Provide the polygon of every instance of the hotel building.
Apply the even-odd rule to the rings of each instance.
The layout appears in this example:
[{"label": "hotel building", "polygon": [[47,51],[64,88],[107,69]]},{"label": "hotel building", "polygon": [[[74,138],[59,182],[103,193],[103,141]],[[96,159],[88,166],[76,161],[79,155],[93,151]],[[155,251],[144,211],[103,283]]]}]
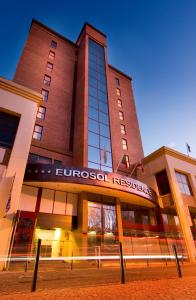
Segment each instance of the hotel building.
[{"label": "hotel building", "polygon": [[[3,255],[30,254],[38,238],[42,238],[42,254],[49,256],[64,256],[72,254],[89,253],[93,247],[99,246],[106,250],[122,241],[125,251],[130,254],[172,254],[172,243],[176,243],[179,251],[187,255],[191,261],[195,260],[196,190],[196,160],[170,149],[164,147],[144,158],[140,133],[133,95],[131,78],[108,63],[106,35],[85,22],[76,42],[71,41],[37,21],[33,20],[30,29],[29,35],[25,45],[12,82],[6,84],[19,86],[34,92],[39,99],[38,108],[33,130],[28,132],[32,144],[27,143],[28,155],[23,156],[26,161],[26,169],[22,186],[18,185],[19,200],[12,191],[10,209],[1,221],[3,225],[12,213],[7,242],[5,244]],[[8,135],[0,135],[0,146],[7,159],[2,155],[1,165],[6,169],[1,178],[9,177],[8,171],[12,155],[17,143],[21,116],[16,123],[9,120],[16,112],[4,107],[0,97],[0,113],[7,113],[2,123],[0,119],[0,130],[5,127],[5,122],[9,122],[14,132],[10,144],[7,140]],[[2,239],[4,232],[0,227],[0,238]],[[26,125],[22,126],[26,133]],[[15,174],[13,169],[11,176]]]}]

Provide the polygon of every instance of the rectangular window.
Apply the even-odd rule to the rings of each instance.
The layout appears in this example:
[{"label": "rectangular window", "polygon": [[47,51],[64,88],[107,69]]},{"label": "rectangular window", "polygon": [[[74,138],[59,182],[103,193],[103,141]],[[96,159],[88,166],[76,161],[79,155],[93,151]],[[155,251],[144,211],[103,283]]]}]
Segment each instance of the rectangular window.
[{"label": "rectangular window", "polygon": [[56,49],[57,47],[57,42],[53,40],[51,42],[51,48]]},{"label": "rectangular window", "polygon": [[44,84],[50,86],[51,81],[51,77],[47,75],[44,75]]},{"label": "rectangular window", "polygon": [[121,96],[121,90],[118,88],[116,88],[116,92],[117,96]]},{"label": "rectangular window", "polygon": [[121,124],[120,127],[121,125],[121,132],[122,134],[126,134],[125,125]]},{"label": "rectangular window", "polygon": [[122,139],[122,148],[125,150],[129,149],[128,148],[127,144],[127,140],[126,139]]},{"label": "rectangular window", "polygon": [[37,118],[41,119],[45,119],[46,108],[42,106],[41,105],[38,109],[37,116]]},{"label": "rectangular window", "polygon": [[44,101],[48,101],[48,97],[49,93],[47,90],[42,89],[41,94],[42,92],[43,98]]},{"label": "rectangular window", "polygon": [[45,164],[52,164],[52,159],[47,157],[42,156],[35,154],[30,153],[28,158],[28,162],[32,164],[38,164],[36,163]]},{"label": "rectangular window", "polygon": [[39,140],[41,140],[42,137],[43,127],[39,125],[35,124],[34,130],[33,133],[33,138]]},{"label": "rectangular window", "polygon": [[160,172],[155,174],[155,176],[159,192],[160,195],[164,195],[172,193],[171,192],[170,187],[167,175],[166,170],[164,170]]},{"label": "rectangular window", "polygon": [[122,100],[118,99],[118,107],[122,108]]},{"label": "rectangular window", "polygon": [[119,78],[115,78],[116,84],[117,85],[119,86],[120,85],[120,81]]},{"label": "rectangular window", "polygon": [[[129,156],[128,155],[124,155],[122,160],[121,163],[125,165],[126,168],[129,168],[130,166]],[[125,139],[125,141],[126,141],[126,140]]]},{"label": "rectangular window", "polygon": [[55,58],[55,52],[54,52],[50,50],[49,53],[49,54],[48,58],[52,60]]},{"label": "rectangular window", "polygon": [[184,174],[177,172],[176,173],[177,182],[178,182],[181,193],[188,195],[192,195],[193,194],[192,191],[188,178],[188,176]]},{"label": "rectangular window", "polygon": [[49,62],[47,62],[47,71],[52,72],[53,68],[53,64]]},{"label": "rectangular window", "polygon": [[15,116],[2,111],[0,111],[0,147],[11,148],[12,148],[14,143],[18,127],[20,119],[20,117],[19,116]]},{"label": "rectangular window", "polygon": [[122,111],[119,111],[119,116],[120,120],[124,120],[124,115]]}]

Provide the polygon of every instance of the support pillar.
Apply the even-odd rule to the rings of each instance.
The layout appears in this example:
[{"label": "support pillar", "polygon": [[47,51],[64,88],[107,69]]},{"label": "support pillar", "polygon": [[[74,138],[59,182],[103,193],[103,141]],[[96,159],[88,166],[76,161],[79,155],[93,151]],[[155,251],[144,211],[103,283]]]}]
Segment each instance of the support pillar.
[{"label": "support pillar", "polygon": [[119,241],[123,243],[123,232],[122,219],[121,210],[120,199],[118,198],[116,198],[116,214],[117,222],[117,226]]}]

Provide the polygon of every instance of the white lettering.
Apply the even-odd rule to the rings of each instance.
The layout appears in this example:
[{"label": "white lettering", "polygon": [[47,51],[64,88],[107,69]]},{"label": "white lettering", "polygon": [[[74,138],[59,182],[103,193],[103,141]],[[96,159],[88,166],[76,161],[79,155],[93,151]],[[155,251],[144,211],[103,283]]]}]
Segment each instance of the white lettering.
[{"label": "white lettering", "polygon": [[63,169],[56,169],[56,175],[59,176],[63,176]]}]

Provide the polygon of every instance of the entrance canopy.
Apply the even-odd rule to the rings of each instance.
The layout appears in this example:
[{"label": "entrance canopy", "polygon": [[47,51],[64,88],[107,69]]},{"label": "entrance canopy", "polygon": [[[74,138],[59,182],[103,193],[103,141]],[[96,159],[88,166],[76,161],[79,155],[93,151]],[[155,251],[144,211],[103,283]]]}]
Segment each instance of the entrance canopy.
[{"label": "entrance canopy", "polygon": [[25,175],[25,184],[57,190],[68,191],[68,192],[79,193],[83,191],[120,198],[121,201],[149,207],[153,207],[158,206],[156,192],[144,183],[129,177],[124,176],[114,173],[105,172],[98,170],[84,168],[56,167],[52,165],[28,164]]}]

